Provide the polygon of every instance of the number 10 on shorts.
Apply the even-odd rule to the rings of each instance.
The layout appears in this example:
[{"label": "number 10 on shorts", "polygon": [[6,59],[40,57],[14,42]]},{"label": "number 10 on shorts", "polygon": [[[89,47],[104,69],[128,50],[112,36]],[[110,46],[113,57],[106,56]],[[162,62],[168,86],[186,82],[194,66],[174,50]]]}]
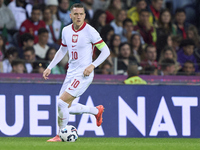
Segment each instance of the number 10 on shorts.
[{"label": "number 10 on shorts", "polygon": [[73,83],[70,85],[75,88],[80,84],[80,81],[76,79],[74,79]]}]

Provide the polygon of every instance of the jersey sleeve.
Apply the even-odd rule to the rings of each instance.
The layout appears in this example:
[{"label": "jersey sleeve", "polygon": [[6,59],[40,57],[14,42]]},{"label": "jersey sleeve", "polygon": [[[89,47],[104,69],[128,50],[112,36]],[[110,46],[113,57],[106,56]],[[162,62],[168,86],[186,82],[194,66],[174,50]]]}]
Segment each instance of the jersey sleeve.
[{"label": "jersey sleeve", "polygon": [[65,35],[65,28],[63,28],[62,31],[62,39],[61,44],[63,47],[67,47],[67,45]]},{"label": "jersey sleeve", "polygon": [[105,43],[100,36],[100,34],[92,27],[91,26],[90,31],[91,42],[100,50],[106,45]]},{"label": "jersey sleeve", "polygon": [[67,52],[68,51],[67,47],[63,47],[62,44],[59,49],[56,53],[53,59],[50,64],[49,64],[47,68],[51,69],[50,70],[58,64],[63,58]]}]

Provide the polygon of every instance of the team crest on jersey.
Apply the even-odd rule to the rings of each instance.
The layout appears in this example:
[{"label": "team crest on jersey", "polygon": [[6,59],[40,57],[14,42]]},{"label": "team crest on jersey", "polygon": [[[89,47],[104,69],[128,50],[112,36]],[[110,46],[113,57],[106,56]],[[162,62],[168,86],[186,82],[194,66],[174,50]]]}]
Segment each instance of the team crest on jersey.
[{"label": "team crest on jersey", "polygon": [[75,43],[76,43],[78,39],[78,35],[74,34],[73,34],[72,38],[72,42]]}]

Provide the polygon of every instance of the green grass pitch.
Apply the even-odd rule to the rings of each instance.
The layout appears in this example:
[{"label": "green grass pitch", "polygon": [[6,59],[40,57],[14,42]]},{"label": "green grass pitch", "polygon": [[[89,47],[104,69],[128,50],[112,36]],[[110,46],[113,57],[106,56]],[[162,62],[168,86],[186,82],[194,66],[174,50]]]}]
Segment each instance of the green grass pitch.
[{"label": "green grass pitch", "polygon": [[18,137],[0,137],[0,150],[80,150],[133,150],[200,150],[200,139],[178,138],[87,138],[79,137],[77,141],[73,143],[63,142],[47,142],[45,141],[49,138],[39,137],[22,137],[24,138]]}]

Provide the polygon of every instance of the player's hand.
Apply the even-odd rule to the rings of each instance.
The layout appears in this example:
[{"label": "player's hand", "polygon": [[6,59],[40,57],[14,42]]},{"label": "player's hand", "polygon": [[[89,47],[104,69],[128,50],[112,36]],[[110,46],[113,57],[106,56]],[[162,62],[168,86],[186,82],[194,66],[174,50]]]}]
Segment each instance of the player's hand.
[{"label": "player's hand", "polygon": [[48,67],[43,73],[43,77],[45,80],[50,79],[48,77],[51,72],[51,71]]},{"label": "player's hand", "polygon": [[84,77],[87,76],[89,76],[92,71],[94,70],[95,66],[92,64],[86,68],[83,73]]}]

